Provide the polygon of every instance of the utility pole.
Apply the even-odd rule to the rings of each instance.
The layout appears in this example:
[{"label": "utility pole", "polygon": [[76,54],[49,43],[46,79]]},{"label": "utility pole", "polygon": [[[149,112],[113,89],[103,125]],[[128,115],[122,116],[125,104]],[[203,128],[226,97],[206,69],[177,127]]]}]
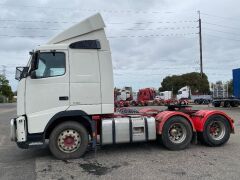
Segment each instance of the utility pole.
[{"label": "utility pole", "polygon": [[198,11],[199,18],[198,22],[199,20],[199,39],[200,53],[200,72],[202,78],[203,76],[203,70],[202,55],[202,37],[201,26],[201,22],[200,11]]}]

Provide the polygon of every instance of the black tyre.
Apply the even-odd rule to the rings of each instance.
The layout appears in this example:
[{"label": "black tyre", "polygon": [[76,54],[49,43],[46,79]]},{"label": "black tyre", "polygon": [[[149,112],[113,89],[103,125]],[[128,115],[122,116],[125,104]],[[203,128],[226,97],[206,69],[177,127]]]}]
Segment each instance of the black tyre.
[{"label": "black tyre", "polygon": [[49,140],[49,147],[51,152],[56,158],[61,159],[69,159],[78,158],[82,156],[86,151],[88,146],[89,138],[88,133],[85,127],[78,123],[73,121],[68,121],[70,122],[65,122],[55,127],[51,133]]},{"label": "black tyre", "polygon": [[230,102],[229,101],[225,101],[224,103],[224,107],[230,107]]},{"label": "black tyre", "polygon": [[238,107],[239,105],[239,103],[235,101],[231,101],[233,102],[230,102],[230,105],[233,107]]},{"label": "black tyre", "polygon": [[207,99],[203,100],[203,104],[209,104],[210,103],[209,100],[205,100]]},{"label": "black tyre", "polygon": [[230,103],[231,107],[238,107],[238,103],[234,101],[231,101]]},{"label": "black tyre", "polygon": [[195,100],[194,101],[195,104],[199,104],[199,102],[197,99]]},{"label": "black tyre", "polygon": [[204,130],[202,134],[202,139],[204,142],[206,144],[210,146],[219,146],[224,144],[229,140],[231,131],[230,126],[227,119],[224,117],[220,115],[213,115],[209,117],[204,126]]},{"label": "black tyre", "polygon": [[220,107],[221,103],[222,102],[217,102],[219,101],[215,102],[212,103],[214,107]]},{"label": "black tyre", "polygon": [[133,106],[137,106],[137,103],[134,101],[132,101],[131,104]]},{"label": "black tyre", "polygon": [[188,120],[180,116],[174,116],[165,122],[165,123],[163,127],[161,138],[161,140],[162,142],[165,147],[171,150],[181,150],[187,148],[191,142],[193,133],[192,132],[192,128]]}]

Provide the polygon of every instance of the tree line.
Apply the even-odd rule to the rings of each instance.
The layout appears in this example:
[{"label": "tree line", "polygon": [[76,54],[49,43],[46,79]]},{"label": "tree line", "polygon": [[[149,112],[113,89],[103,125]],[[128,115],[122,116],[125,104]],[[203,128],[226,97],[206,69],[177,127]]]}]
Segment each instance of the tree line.
[{"label": "tree line", "polygon": [[[159,89],[160,92],[165,91],[173,91],[173,94],[177,94],[178,90],[183,87],[185,86],[189,86],[191,90],[192,94],[210,94],[210,84],[207,76],[204,72],[202,77],[201,78],[201,74],[197,72],[190,72],[192,73],[187,73],[180,75],[174,75],[165,77],[161,83],[161,87]],[[231,80],[227,82],[228,84],[228,90],[229,94],[232,94],[233,92],[233,81]],[[222,83],[221,81],[217,81],[216,84]]]},{"label": "tree line", "polygon": [[12,102],[14,94],[12,91],[11,86],[10,87],[9,82],[5,76],[0,74],[0,103],[7,101],[8,102]]},{"label": "tree line", "polygon": [[160,93],[162,91],[173,91],[173,94],[177,94],[178,90],[183,87],[186,86],[190,86],[192,93],[199,94],[209,94],[209,83],[208,78],[205,73],[201,78],[201,74],[197,72],[190,72],[192,73],[181,74],[183,75],[178,75],[168,76],[164,78],[159,89]]}]

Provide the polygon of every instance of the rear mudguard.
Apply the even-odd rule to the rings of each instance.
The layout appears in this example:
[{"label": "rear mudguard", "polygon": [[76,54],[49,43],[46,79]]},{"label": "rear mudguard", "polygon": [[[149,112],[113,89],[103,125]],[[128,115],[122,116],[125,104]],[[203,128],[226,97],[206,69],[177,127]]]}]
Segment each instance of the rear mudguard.
[{"label": "rear mudguard", "polygon": [[192,127],[193,132],[196,132],[195,126],[192,120],[189,115],[178,111],[164,111],[159,113],[158,113],[156,117],[155,116],[156,120],[156,130],[157,134],[161,135],[162,134],[162,130],[164,125],[166,121],[170,119],[171,117],[176,116],[180,116],[186,118],[191,125]]},{"label": "rear mudguard", "polygon": [[191,118],[193,123],[195,127],[197,132],[203,132],[204,128],[204,126],[209,117],[213,115],[220,115],[226,118],[228,121],[231,128],[231,132],[234,133],[234,120],[230,118],[227,114],[221,111],[215,110],[200,110],[195,113],[191,115]]}]

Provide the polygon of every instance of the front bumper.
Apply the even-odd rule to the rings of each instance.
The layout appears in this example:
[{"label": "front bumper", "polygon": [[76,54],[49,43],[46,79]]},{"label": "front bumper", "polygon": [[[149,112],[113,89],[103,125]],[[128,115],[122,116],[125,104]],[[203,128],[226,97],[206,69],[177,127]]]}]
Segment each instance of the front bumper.
[{"label": "front bumper", "polygon": [[25,149],[37,147],[42,147],[46,144],[45,143],[42,137],[44,136],[41,134],[33,134],[31,137],[27,132],[27,121],[25,116],[20,116],[20,117],[12,119],[11,118],[10,125],[10,137],[11,141],[17,142],[16,143],[19,148]]},{"label": "front bumper", "polygon": [[12,141],[19,142],[25,142],[27,139],[27,133],[26,122],[26,118],[24,116],[20,116],[20,117],[12,119],[11,118],[10,125],[10,138]]},{"label": "front bumper", "polygon": [[11,119],[10,124],[10,137],[11,141],[17,141],[16,132],[16,122],[15,124],[16,120],[15,118],[13,119]]}]

